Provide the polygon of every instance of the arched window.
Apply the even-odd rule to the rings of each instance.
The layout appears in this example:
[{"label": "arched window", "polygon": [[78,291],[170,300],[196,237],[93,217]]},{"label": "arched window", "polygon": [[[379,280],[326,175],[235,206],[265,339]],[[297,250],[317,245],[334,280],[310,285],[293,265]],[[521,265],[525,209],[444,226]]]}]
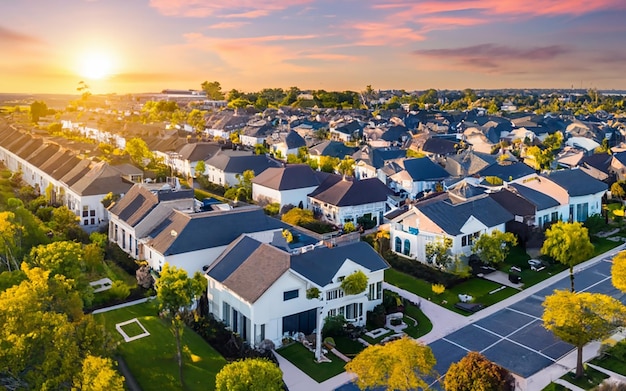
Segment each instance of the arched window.
[{"label": "arched window", "polygon": [[402,240],[398,237],[396,237],[395,240],[395,252],[400,253],[401,253],[402,249]]},{"label": "arched window", "polygon": [[410,241],[407,239],[405,239],[404,242],[404,249],[403,254],[407,256],[411,255],[410,254]]}]

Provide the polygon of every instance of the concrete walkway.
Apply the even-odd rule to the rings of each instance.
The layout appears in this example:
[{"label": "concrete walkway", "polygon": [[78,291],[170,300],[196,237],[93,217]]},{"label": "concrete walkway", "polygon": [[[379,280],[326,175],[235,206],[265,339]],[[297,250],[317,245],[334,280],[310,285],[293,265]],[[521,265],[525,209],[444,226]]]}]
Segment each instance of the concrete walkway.
[{"label": "concrete walkway", "polygon": [[572,391],[585,391],[584,389],[577,386],[563,379],[557,379],[553,382],[564,386],[568,389]]}]

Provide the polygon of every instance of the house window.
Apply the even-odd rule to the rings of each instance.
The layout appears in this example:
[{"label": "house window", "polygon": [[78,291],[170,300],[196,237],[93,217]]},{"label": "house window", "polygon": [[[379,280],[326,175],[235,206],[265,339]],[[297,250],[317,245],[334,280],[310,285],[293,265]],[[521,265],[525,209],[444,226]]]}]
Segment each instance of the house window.
[{"label": "house window", "polygon": [[588,203],[584,203],[582,204],[577,204],[576,207],[576,221],[579,222],[583,222],[587,219],[588,215]]},{"label": "house window", "polygon": [[223,302],[222,319],[227,327],[229,327],[231,323],[231,315],[230,317],[231,312],[231,308],[229,304],[225,302]]},{"label": "house window", "polygon": [[344,295],[344,294],[343,290],[339,289],[335,289],[326,292],[327,300],[333,300],[338,298],[342,298]]},{"label": "house window", "polygon": [[468,235],[464,235],[462,238],[462,246],[464,247],[473,245],[474,241],[480,236],[480,232],[476,232]]},{"label": "house window", "polygon": [[261,341],[265,340],[265,324],[261,324],[260,327],[260,339]]},{"label": "house window", "polygon": [[95,217],[95,210],[90,210],[89,213],[90,211],[90,216],[93,217]]},{"label": "house window", "polygon": [[552,212],[551,215],[551,222],[555,222],[558,221],[558,212]]},{"label": "house window", "polygon": [[93,218],[90,219],[90,224],[93,225],[95,224],[95,219]]},{"label": "house window", "polygon": [[403,254],[407,256],[411,255],[410,254],[410,241],[407,239],[405,239],[404,242],[404,247]]},{"label": "house window", "polygon": [[382,282],[383,281],[375,283],[369,284],[368,299],[369,300],[377,300],[381,298],[382,296]]},{"label": "house window", "polygon": [[354,304],[347,305],[345,308],[345,318],[349,320],[352,319],[357,319],[357,318],[362,316],[363,314],[363,304],[361,303],[352,303]]},{"label": "house window", "polygon": [[548,216],[547,214],[543,216],[541,224],[543,228],[544,227],[547,225],[548,221]]},{"label": "house window", "polygon": [[82,215],[82,217],[88,217],[89,209],[88,211],[88,206],[83,206]]},{"label": "house window", "polygon": [[396,237],[395,240],[395,252],[400,253],[401,253],[402,249],[402,240],[398,237]]},{"label": "house window", "polygon": [[122,248],[125,249],[126,249],[126,239],[125,230],[122,229],[121,231],[122,241]]},{"label": "house window", "polygon": [[285,291],[283,294],[283,300],[285,301],[297,298],[299,295],[299,290],[297,289],[295,290]]},{"label": "house window", "polygon": [[88,225],[88,219],[86,219],[83,221],[83,225]]},{"label": "house window", "polygon": [[336,316],[337,314],[337,310],[335,309],[330,309],[328,312],[328,316]]}]

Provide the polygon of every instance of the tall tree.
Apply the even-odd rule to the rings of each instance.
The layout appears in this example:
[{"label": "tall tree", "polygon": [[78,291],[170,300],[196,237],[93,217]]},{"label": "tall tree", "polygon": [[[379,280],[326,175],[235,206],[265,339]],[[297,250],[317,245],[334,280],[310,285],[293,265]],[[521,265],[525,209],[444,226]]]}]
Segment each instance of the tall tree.
[{"label": "tall tree", "polygon": [[206,93],[207,99],[216,100],[224,100],[224,95],[222,91],[220,83],[217,81],[210,82],[204,81],[201,85],[202,90]]},{"label": "tall tree", "polygon": [[147,167],[154,158],[154,154],[150,150],[145,141],[140,138],[132,138],[126,142],[125,151],[130,157],[133,162],[143,169]]},{"label": "tall tree", "polygon": [[575,292],[574,281],[574,274],[573,270],[574,266],[590,258],[593,253],[594,248],[590,241],[587,228],[580,222],[569,223],[560,221],[551,226],[545,233],[545,240],[541,249],[542,253],[548,255],[563,264],[569,267],[571,287],[571,292]]},{"label": "tall tree", "polygon": [[560,290],[547,297],[543,303],[544,311],[542,318],[546,329],[550,330],[560,339],[575,346],[577,350],[576,378],[581,377],[583,373],[583,348],[587,343],[609,337],[618,328],[626,325],[626,307],[618,300],[608,295],[586,292],[572,292]]},{"label": "tall tree", "polygon": [[31,103],[30,108],[30,113],[31,121],[35,123],[39,121],[40,117],[47,115],[48,109],[48,108],[47,104],[43,101],[35,101]]},{"label": "tall tree", "polygon": [[508,391],[514,389],[514,381],[510,373],[504,368],[490,361],[480,353],[476,352],[467,352],[469,353],[458,362],[452,364],[445,375],[444,384],[445,391]]},{"label": "tall tree", "polygon": [[215,391],[253,391],[258,390],[275,391],[279,391],[283,390],[282,371],[277,365],[265,359],[253,358],[246,359],[233,362],[224,366],[216,376]]},{"label": "tall tree", "polygon": [[502,232],[496,229],[495,229],[489,234],[486,233],[481,235],[473,246],[472,249],[480,258],[483,262],[493,265],[501,264],[506,259],[511,247],[517,245],[517,239],[513,233],[507,232]]},{"label": "tall tree", "polygon": [[362,390],[370,388],[383,387],[389,390],[407,391],[420,388],[425,389],[429,386],[425,378],[433,375],[433,370],[436,360],[431,348],[415,340],[404,337],[398,340],[390,342],[384,345],[371,345],[359,353],[353,360],[346,364],[346,370],[357,375],[356,384]]},{"label": "tall tree", "polygon": [[196,298],[202,294],[203,287],[199,280],[203,276],[189,278],[186,271],[175,267],[165,263],[158,279],[155,285],[161,313],[169,320],[171,329],[174,335],[177,349],[176,359],[179,369],[179,378],[182,386],[184,386],[183,373],[183,360],[181,338],[184,326],[182,318],[183,313],[188,310]]},{"label": "tall tree", "polygon": [[83,360],[81,373],[75,378],[73,390],[80,391],[124,391],[124,377],[116,372],[112,359],[89,355]]},{"label": "tall tree", "polygon": [[615,287],[621,291],[626,293],[626,251],[622,251],[613,258],[613,262],[611,270],[612,282]]},{"label": "tall tree", "polygon": [[18,262],[15,255],[18,249],[17,247],[16,238],[17,234],[22,231],[22,226],[15,223],[15,214],[7,211],[5,212],[0,212],[0,259],[3,265],[8,271],[19,270]]}]

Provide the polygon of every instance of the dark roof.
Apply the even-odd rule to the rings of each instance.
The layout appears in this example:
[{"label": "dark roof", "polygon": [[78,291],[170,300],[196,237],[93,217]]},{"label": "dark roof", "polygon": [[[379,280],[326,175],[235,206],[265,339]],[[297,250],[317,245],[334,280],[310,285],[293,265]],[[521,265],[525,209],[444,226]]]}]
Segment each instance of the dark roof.
[{"label": "dark roof", "polygon": [[222,282],[226,279],[252,254],[262,243],[246,235],[242,235],[231,243],[209,268],[206,273],[208,275],[217,281]]},{"label": "dark roof", "polygon": [[343,179],[338,175],[331,175],[315,190],[308,195],[318,200],[337,206],[351,206],[367,204],[377,202],[386,201],[388,196],[392,194],[391,190],[377,178],[371,178],[360,180]]},{"label": "dark roof", "polygon": [[573,169],[569,170],[560,170],[554,171],[545,176],[567,191],[570,197],[580,196],[598,193],[608,189],[608,185],[592,177],[580,169]]},{"label": "dark roof", "polygon": [[370,157],[372,166],[378,169],[383,167],[387,161],[406,157],[406,151],[401,149],[379,148],[373,148],[370,153]]},{"label": "dark roof", "polygon": [[326,140],[322,142],[309,148],[309,155],[336,157],[342,159],[346,157],[351,155],[358,150],[358,147],[348,147],[342,142],[330,140]]},{"label": "dark roof", "polygon": [[303,137],[298,134],[298,132],[292,130],[288,132],[287,136],[285,138],[285,143],[288,149],[293,149],[302,147],[307,145]]},{"label": "dark roof", "polygon": [[111,214],[116,216],[121,220],[133,227],[143,219],[158,203],[158,197],[140,184],[136,184],[118,201],[109,208]]},{"label": "dark roof", "polygon": [[612,155],[614,159],[618,160],[622,165],[626,165],[626,151],[622,151],[624,152],[619,152],[615,153]]},{"label": "dark roof", "polygon": [[157,251],[165,255],[173,255],[227,245],[237,238],[240,234],[288,228],[287,224],[266,215],[262,209],[257,207],[239,208],[227,211],[217,211],[203,212],[191,214],[175,211],[148,235],[153,238],[149,243]]},{"label": "dark roof", "polygon": [[449,195],[456,198],[451,201],[455,201],[459,199],[464,200],[468,200],[475,197],[485,194],[485,189],[482,187],[475,186],[471,184],[464,180],[454,185],[454,187],[448,191]]},{"label": "dark roof", "polygon": [[512,189],[522,197],[530,202],[535,205],[537,210],[544,210],[553,207],[558,206],[559,202],[555,199],[546,194],[533,189],[522,185],[523,184],[512,183],[507,186]]},{"label": "dark roof", "polygon": [[441,137],[429,137],[424,143],[421,149],[426,152],[434,154],[443,155],[447,155],[454,154],[457,152],[456,148],[457,142]]},{"label": "dark roof", "polygon": [[519,216],[534,216],[537,209],[535,205],[517,193],[508,189],[501,189],[500,191],[489,194],[489,197],[493,199],[500,204],[500,205],[513,214]]},{"label": "dark roof", "polygon": [[583,166],[589,166],[601,171],[605,173],[608,173],[612,158],[612,155],[605,153],[598,153],[586,156],[585,156],[580,160],[579,165]]},{"label": "dark roof", "polygon": [[363,127],[362,126],[358,121],[353,120],[345,124],[334,129],[334,130],[345,134],[352,135],[356,132],[359,132],[359,134],[362,134]]},{"label": "dark roof", "polygon": [[488,166],[496,163],[496,158],[491,155],[476,152],[469,150],[467,150],[459,154],[447,157],[445,169],[453,176],[465,176],[474,175]]},{"label": "dark roof", "polygon": [[322,247],[297,255],[291,256],[291,269],[318,285],[323,287],[330,283],[347,258],[371,271],[386,270],[389,266],[380,256],[367,242],[357,242],[349,244],[332,248]]},{"label": "dark roof", "polygon": [[78,180],[75,184],[71,186],[71,189],[81,196],[98,195],[103,195],[111,192],[115,194],[126,194],[134,184],[124,180],[120,172],[105,162],[100,162],[91,168],[91,170],[83,177]]},{"label": "dark roof", "polygon": [[322,181],[315,173],[309,165],[303,164],[289,164],[284,167],[270,167],[264,171],[252,180],[253,183],[269,188],[277,190],[286,190],[299,189],[318,186]]},{"label": "dark roof", "polygon": [[452,204],[449,200],[446,194],[423,202],[419,202],[414,206],[447,233],[451,235],[458,235],[462,233],[461,229],[468,219],[472,216],[488,227],[493,227],[507,222],[515,218],[512,214],[491,198],[487,197],[480,198],[462,203]]},{"label": "dark roof", "polygon": [[407,127],[399,125],[395,125],[386,130],[380,137],[383,140],[392,142],[393,141],[405,141],[401,139],[404,137],[408,139],[411,135]]},{"label": "dark roof", "polygon": [[180,147],[178,151],[182,159],[192,162],[203,160],[207,160],[221,149],[221,146],[217,143],[211,143],[202,142],[196,143],[186,144]]},{"label": "dark roof", "polygon": [[534,169],[524,163],[520,162],[511,162],[507,164],[505,163],[503,164],[499,163],[488,166],[477,173],[483,177],[491,176],[492,177],[497,177],[507,182],[516,179],[535,173]]},{"label": "dark roof", "polygon": [[404,160],[404,167],[414,181],[418,181],[441,180],[449,176],[448,172],[439,165],[428,158],[424,157],[425,158],[416,158]]},{"label": "dark roof", "polygon": [[209,165],[228,173],[242,173],[247,170],[253,170],[256,176],[269,167],[277,167],[281,164],[264,155],[255,155],[250,152],[244,151],[221,150],[205,162]]}]

